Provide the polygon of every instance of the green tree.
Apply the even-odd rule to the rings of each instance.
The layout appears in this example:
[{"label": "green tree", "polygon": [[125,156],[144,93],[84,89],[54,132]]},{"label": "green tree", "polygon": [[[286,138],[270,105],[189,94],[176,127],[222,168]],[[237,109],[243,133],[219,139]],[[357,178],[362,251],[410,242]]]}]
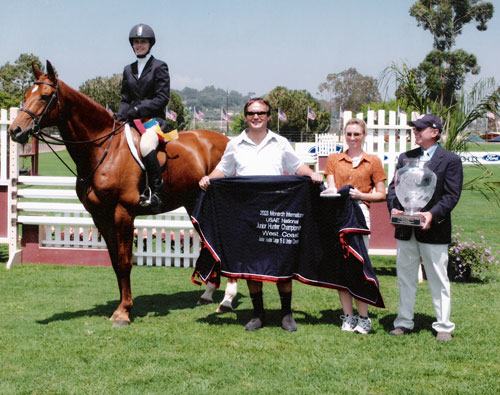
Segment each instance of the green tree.
[{"label": "green tree", "polygon": [[417,19],[417,24],[430,32],[433,36],[433,49],[425,58],[415,71],[415,76],[419,83],[425,84],[429,98],[433,100],[437,100],[444,105],[452,105],[457,99],[456,92],[462,88],[467,74],[478,74],[480,69],[475,56],[461,49],[453,50],[457,36],[461,34],[465,25],[474,21],[477,23],[476,28],[480,31],[487,30],[487,23],[493,16],[494,8],[492,3],[478,0],[418,0],[410,9],[410,15]]},{"label": "green tree", "polygon": [[242,112],[240,113],[236,113],[232,118],[231,123],[230,130],[235,136],[246,128],[245,118]]},{"label": "green tree", "polygon": [[172,91],[167,109],[173,111],[177,114],[177,119],[174,121],[167,119],[167,123],[171,129],[185,130],[190,121],[190,117],[188,116],[187,111],[183,103],[182,98],[179,93]]},{"label": "green tree", "polygon": [[32,69],[32,63],[36,64],[42,69],[42,64],[38,57],[32,54],[22,53],[14,63],[6,63],[0,67],[0,107],[3,108],[15,107],[19,106],[23,99],[24,93],[27,88],[33,84],[34,80]]},{"label": "green tree", "polygon": [[[280,126],[279,130],[280,134],[293,141],[309,140],[313,138],[314,133],[326,131],[329,127],[330,123],[330,114],[320,109],[320,105],[316,99],[314,99],[310,93],[304,90],[290,90],[279,85],[264,97],[270,102],[272,109],[271,120],[269,126],[272,130],[277,130],[278,123],[277,114],[278,108],[285,112],[287,116],[287,122],[280,122]],[[307,109],[309,106],[316,114],[316,120],[307,120]]]},{"label": "green tree", "polygon": [[379,110],[385,110],[386,112],[391,111],[397,111],[399,107],[398,105],[398,101],[394,99],[393,100],[387,101],[380,101],[367,103],[362,105],[360,111],[361,112],[365,114],[366,114],[368,110],[378,111]]},{"label": "green tree", "polygon": [[330,105],[329,111],[338,111],[339,108],[356,112],[360,110],[362,105],[366,103],[373,102],[381,100],[377,85],[377,80],[372,77],[363,75],[352,67],[339,73],[332,73],[327,75],[326,80],[319,85],[319,91]]},{"label": "green tree", "polygon": [[79,88],[80,92],[85,94],[103,106],[110,109],[114,112],[118,111],[121,98],[120,94],[122,78],[122,74],[117,73],[109,77],[98,77],[85,81]]},{"label": "green tree", "polygon": [[[398,87],[399,102],[403,108],[414,110],[422,114],[430,112],[439,116],[445,121],[440,142],[448,150],[458,152],[469,150],[468,138],[471,133],[469,126],[478,119],[486,117],[488,111],[498,116],[500,101],[500,89],[493,79],[478,81],[469,92],[462,91],[453,105],[443,105],[441,101],[431,99],[426,86],[420,83],[415,76],[416,71],[403,64],[402,68],[394,64],[386,70],[386,75],[394,76]],[[500,207],[500,194],[499,189],[500,185],[498,181],[492,180],[493,174],[487,167],[478,162],[474,165],[480,169],[482,173],[473,179],[465,182],[463,186],[464,190],[475,190],[480,192],[488,199],[493,199]]]}]

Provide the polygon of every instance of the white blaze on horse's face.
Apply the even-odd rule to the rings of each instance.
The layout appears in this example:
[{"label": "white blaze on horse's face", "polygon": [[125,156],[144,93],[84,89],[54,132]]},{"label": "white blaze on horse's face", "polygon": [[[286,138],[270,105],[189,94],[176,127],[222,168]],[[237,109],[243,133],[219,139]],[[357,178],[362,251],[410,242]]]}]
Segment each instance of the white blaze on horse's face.
[{"label": "white blaze on horse's face", "polygon": [[38,89],[38,85],[35,85],[32,90],[32,93],[36,92]]}]

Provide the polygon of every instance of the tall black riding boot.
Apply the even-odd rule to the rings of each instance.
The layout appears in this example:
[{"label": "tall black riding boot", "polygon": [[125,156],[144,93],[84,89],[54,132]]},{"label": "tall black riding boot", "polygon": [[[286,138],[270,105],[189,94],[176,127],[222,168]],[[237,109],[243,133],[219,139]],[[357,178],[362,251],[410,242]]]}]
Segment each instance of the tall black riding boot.
[{"label": "tall black riding boot", "polygon": [[146,168],[148,183],[146,190],[140,195],[140,205],[144,207],[150,207],[155,214],[161,212],[162,204],[161,194],[163,186],[163,181],[161,173],[161,168],[156,155],[156,151],[155,150],[143,157],[143,161]]}]

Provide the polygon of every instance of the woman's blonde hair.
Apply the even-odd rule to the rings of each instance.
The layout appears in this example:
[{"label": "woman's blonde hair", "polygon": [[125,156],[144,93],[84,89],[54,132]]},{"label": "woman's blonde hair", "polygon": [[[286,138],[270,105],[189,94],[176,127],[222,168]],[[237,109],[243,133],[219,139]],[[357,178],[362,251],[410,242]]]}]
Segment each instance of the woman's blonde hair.
[{"label": "woman's blonde hair", "polygon": [[363,132],[363,135],[366,135],[366,124],[364,121],[364,120],[356,118],[350,118],[352,119],[348,120],[344,128],[344,133],[348,125],[359,125],[361,128]]}]

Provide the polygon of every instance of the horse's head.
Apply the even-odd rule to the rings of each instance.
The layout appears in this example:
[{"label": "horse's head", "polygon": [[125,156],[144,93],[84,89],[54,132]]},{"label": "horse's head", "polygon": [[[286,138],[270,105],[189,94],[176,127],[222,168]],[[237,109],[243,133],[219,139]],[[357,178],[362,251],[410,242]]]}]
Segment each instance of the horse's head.
[{"label": "horse's head", "polygon": [[49,61],[47,61],[47,72],[45,75],[34,62],[32,67],[35,78],[35,82],[25,93],[22,107],[19,111],[17,116],[12,122],[9,128],[9,132],[12,139],[18,143],[25,144],[31,135],[37,133],[41,128],[55,125],[59,114],[58,89],[58,81],[53,67]]}]

